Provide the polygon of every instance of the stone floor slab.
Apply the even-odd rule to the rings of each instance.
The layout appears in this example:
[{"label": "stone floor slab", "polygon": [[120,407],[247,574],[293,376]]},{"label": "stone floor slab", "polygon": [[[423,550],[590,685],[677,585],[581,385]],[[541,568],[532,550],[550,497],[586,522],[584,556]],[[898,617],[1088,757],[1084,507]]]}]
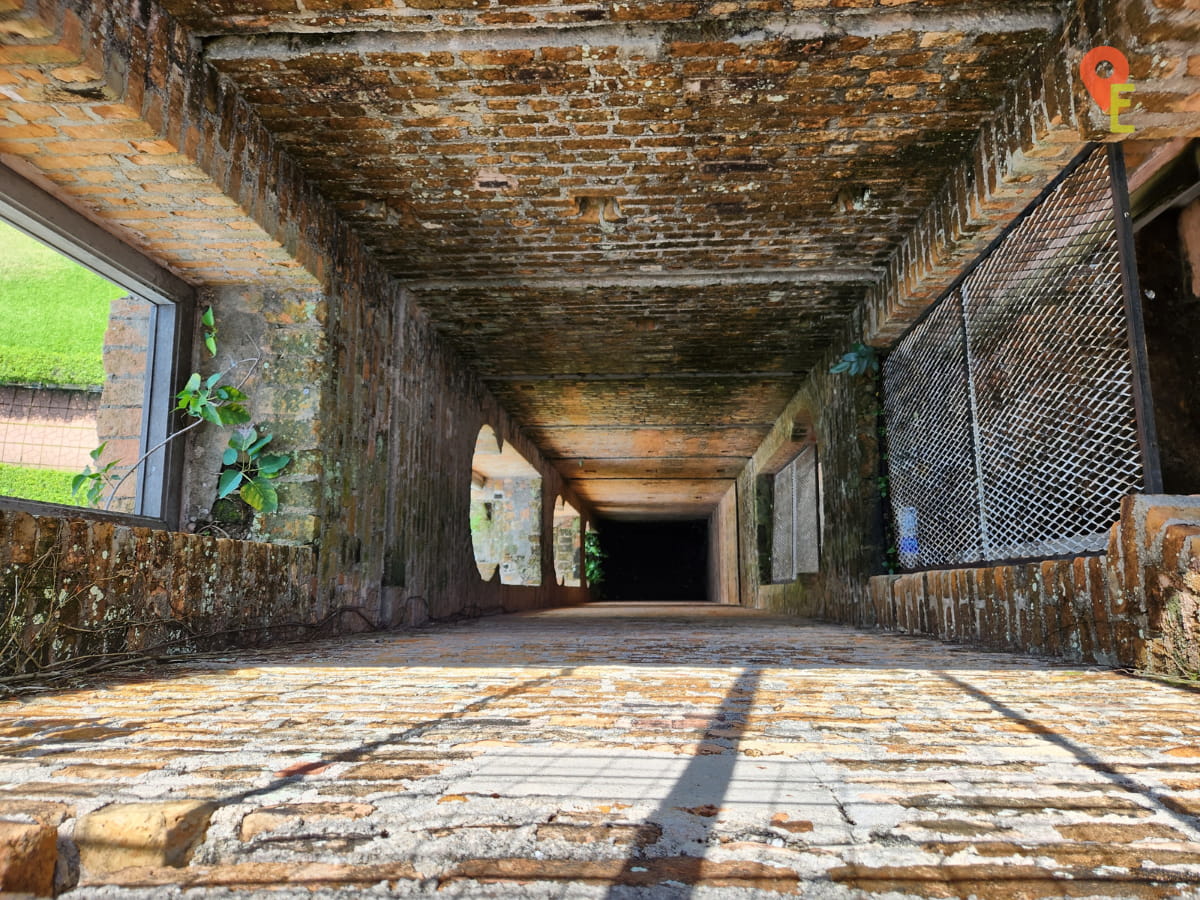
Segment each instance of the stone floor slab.
[{"label": "stone floor slab", "polygon": [[1198,897],[1200,888],[1200,694],[1110,672],[719,607],[602,604],[262,651],[223,654],[0,704],[0,820],[39,821],[53,807],[66,848],[80,819],[113,805],[203,802],[215,810],[185,865],[81,872],[68,897],[271,896],[608,897]]}]

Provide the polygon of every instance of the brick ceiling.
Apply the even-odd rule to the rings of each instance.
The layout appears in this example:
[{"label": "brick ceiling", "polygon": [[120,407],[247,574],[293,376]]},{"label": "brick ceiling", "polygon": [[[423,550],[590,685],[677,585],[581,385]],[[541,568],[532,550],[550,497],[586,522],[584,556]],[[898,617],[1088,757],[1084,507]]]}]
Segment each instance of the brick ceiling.
[{"label": "brick ceiling", "polygon": [[546,3],[527,0],[262,0],[255,2],[165,2],[186,24],[221,77],[230,79],[326,197],[396,278],[406,283],[454,345],[598,512],[616,516],[696,516],[708,512],[858,303],[1021,71],[1061,27],[1057,6],[1049,3],[870,0]]}]

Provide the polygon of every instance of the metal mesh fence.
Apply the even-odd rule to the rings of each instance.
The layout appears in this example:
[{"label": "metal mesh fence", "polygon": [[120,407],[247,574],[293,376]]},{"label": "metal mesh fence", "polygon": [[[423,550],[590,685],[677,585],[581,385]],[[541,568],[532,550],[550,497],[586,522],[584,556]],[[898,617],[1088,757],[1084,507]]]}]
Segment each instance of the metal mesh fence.
[{"label": "metal mesh fence", "polygon": [[994,560],[1053,556],[1101,549],[1124,495],[1143,487],[1143,470],[1134,404],[1133,374],[1108,160],[1103,151],[1094,153],[1051,192],[935,310],[904,337],[883,366],[892,508],[903,568],[918,568]]}]

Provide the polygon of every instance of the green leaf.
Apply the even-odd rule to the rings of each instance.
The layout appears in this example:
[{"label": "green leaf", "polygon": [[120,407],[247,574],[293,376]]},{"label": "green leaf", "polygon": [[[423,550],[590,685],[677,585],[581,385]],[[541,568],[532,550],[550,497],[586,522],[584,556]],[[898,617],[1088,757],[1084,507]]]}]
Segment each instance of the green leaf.
[{"label": "green leaf", "polygon": [[196,413],[197,417],[216,425],[230,424],[224,420],[225,408],[213,406],[210,402],[202,405]]},{"label": "green leaf", "polygon": [[184,394],[194,394],[199,391],[201,383],[201,377],[199,373],[192,373],[179,396],[182,400]]},{"label": "green leaf", "polygon": [[274,477],[291,462],[291,456],[284,454],[266,454],[257,460],[259,472],[263,475],[269,477]]},{"label": "green leaf", "polygon": [[258,439],[257,431],[252,427],[245,429],[239,429],[233,433],[228,442],[229,447],[242,451],[248,450]]},{"label": "green leaf", "polygon": [[86,473],[82,473],[74,476],[72,480],[72,485],[71,492],[74,497],[80,490],[89,480],[89,475]]},{"label": "green leaf", "polygon": [[224,373],[218,372],[211,375],[205,380],[204,384],[206,388],[211,390],[217,383]]},{"label": "green leaf", "polygon": [[224,470],[220,476],[218,486],[218,499],[224,499],[242,483],[244,476],[240,469],[233,468]]},{"label": "green leaf", "polygon": [[217,356],[217,347],[215,339],[215,335],[211,333],[207,333],[204,337],[204,342],[207,349],[212,357]]},{"label": "green leaf", "polygon": [[232,447],[228,447],[223,453],[222,460],[223,464],[227,466],[233,465],[237,461],[238,455],[238,450]]},{"label": "green leaf", "polygon": [[262,436],[257,442],[247,449],[248,454],[252,457],[256,456],[261,450],[265,446],[273,439],[272,435],[268,433]]},{"label": "green leaf", "polygon": [[274,513],[278,508],[278,498],[276,490],[266,478],[256,477],[242,487],[240,493],[241,498],[257,511],[268,513]]},{"label": "green leaf", "polygon": [[229,386],[222,386],[216,389],[215,393],[218,399],[225,402],[235,403],[242,402],[248,399],[247,395],[235,387]]},{"label": "green leaf", "polygon": [[201,322],[205,327],[210,328],[215,327],[215,318],[211,306],[206,308],[201,318]]},{"label": "green leaf", "polygon": [[108,443],[106,440],[88,454],[94,461],[98,461],[100,457],[103,453]]},{"label": "green leaf", "polygon": [[250,413],[239,403],[235,404],[231,404],[215,408],[217,416],[216,420],[208,420],[224,425],[234,425],[243,424],[250,421]]}]

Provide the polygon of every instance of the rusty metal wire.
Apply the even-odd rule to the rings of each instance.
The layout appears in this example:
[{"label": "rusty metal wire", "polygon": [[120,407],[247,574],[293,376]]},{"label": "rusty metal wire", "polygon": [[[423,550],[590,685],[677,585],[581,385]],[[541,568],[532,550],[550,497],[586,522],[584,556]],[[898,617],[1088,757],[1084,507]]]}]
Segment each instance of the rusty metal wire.
[{"label": "rusty metal wire", "polygon": [[891,500],[902,567],[912,569],[986,561],[1056,556],[1102,549],[1122,496],[1142,488],[1143,472],[1133,398],[1133,375],[1107,156],[1097,151],[1060,183],[938,307],[901,340],[884,365],[885,412],[888,429]]}]

